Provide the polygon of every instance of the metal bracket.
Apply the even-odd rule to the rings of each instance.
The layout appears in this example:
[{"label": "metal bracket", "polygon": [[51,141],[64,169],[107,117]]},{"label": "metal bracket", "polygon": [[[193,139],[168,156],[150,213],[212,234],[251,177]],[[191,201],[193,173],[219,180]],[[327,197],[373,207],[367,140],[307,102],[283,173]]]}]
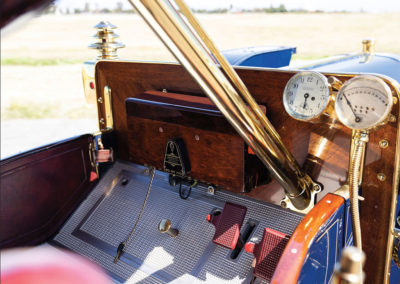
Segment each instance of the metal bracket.
[{"label": "metal bracket", "polygon": [[113,162],[114,160],[114,153],[112,148],[108,149],[105,149],[103,144],[102,141],[101,136],[102,132],[97,132],[93,134],[93,140],[89,145],[89,155],[90,163],[93,169],[95,169],[97,176],[99,176],[99,171],[98,167],[99,163],[109,162]]},{"label": "metal bracket", "polygon": [[96,147],[95,143],[96,144],[95,140],[93,137],[93,141],[89,143],[89,147],[88,152],[89,150],[89,156],[90,162],[92,169],[94,169],[97,175],[97,177],[99,177],[99,173],[98,164],[94,161],[96,161],[95,155]]},{"label": "metal bracket", "polygon": [[394,228],[392,232],[392,233],[394,237],[395,238],[399,240],[400,242],[400,229]]},{"label": "metal bracket", "polygon": [[215,187],[211,185],[210,184],[207,188],[207,194],[212,196],[215,195]]},{"label": "metal bracket", "polygon": [[298,213],[307,214],[314,206],[316,198],[316,193],[317,195],[320,191],[321,193],[322,188],[320,184],[316,183],[311,180],[312,188],[310,191],[310,200],[309,204],[306,208],[302,209],[299,209],[294,206],[292,202],[290,197],[286,195],[284,199],[282,199],[281,203],[281,207],[286,208]]}]

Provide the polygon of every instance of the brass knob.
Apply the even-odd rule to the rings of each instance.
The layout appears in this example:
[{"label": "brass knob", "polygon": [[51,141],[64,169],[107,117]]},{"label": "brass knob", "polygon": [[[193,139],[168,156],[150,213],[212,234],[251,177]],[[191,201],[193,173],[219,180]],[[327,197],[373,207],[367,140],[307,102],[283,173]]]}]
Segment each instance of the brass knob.
[{"label": "brass knob", "polygon": [[180,232],[176,229],[171,227],[171,221],[168,219],[165,219],[161,220],[158,226],[158,229],[160,233],[166,233],[172,237],[176,237],[179,233]]}]

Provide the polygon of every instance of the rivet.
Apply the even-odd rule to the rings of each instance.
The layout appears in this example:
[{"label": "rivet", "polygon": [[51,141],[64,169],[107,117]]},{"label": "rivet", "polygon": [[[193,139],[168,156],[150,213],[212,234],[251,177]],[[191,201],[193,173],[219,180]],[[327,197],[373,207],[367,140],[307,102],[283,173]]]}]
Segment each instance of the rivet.
[{"label": "rivet", "polygon": [[199,135],[195,135],[195,140],[197,141],[201,140],[200,139]]},{"label": "rivet", "polygon": [[104,118],[100,118],[99,120],[100,124],[105,124],[105,122]]},{"label": "rivet", "polygon": [[396,122],[396,117],[392,114],[390,114],[389,117],[389,121],[393,123],[394,122]]},{"label": "rivet", "polygon": [[383,139],[384,140],[380,140],[379,143],[380,148],[387,148],[389,146],[389,142],[387,140]]},{"label": "rivet", "polygon": [[99,97],[97,101],[99,102],[97,103],[101,103],[99,104],[103,103],[103,101],[102,97]]},{"label": "rivet", "polygon": [[383,173],[378,173],[377,176],[378,180],[383,181],[385,181],[386,177],[387,176]]},{"label": "rivet", "polygon": [[164,93],[167,93],[167,89],[162,89],[163,94]]},{"label": "rivet", "polygon": [[162,133],[164,132],[162,127],[159,127],[159,132]]}]

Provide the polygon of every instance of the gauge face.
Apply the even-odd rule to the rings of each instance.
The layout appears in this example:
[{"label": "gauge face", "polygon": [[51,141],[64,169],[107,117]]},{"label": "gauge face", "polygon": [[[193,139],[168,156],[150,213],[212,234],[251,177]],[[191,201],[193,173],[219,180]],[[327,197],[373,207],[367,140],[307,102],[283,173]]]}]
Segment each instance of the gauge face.
[{"label": "gauge face", "polygon": [[392,108],[393,100],[390,89],[384,81],[374,76],[365,75],[352,78],[345,83],[338,93],[335,103],[335,110],[340,121],[349,128],[360,130],[370,129],[378,125],[386,119]]},{"label": "gauge face", "polygon": [[285,88],[283,96],[283,101],[285,109],[289,115],[296,119],[305,121],[310,120],[320,115],[324,111],[328,104],[330,95],[328,82],[325,76],[319,73],[310,71],[304,71],[296,74],[289,80]]}]

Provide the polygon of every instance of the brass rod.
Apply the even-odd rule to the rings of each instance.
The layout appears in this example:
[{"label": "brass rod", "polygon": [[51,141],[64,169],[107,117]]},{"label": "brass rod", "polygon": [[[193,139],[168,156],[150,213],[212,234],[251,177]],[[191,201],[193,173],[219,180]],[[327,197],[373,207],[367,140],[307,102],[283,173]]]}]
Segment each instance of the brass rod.
[{"label": "brass rod", "polygon": [[287,149],[282,142],[281,138],[277,132],[254,99],[241,79],[226,59],[220,52],[208,35],[194,16],[191,12],[187,5],[181,0],[175,0],[175,2],[179,8],[183,15],[184,15],[195,31],[203,41],[206,46],[211,52],[221,66],[222,69],[229,79],[237,89],[240,94],[249,105],[251,109],[262,124],[263,128],[268,129],[269,134],[273,137],[277,145],[285,154],[298,169],[300,168],[297,162],[291,153]]},{"label": "brass rod", "polygon": [[[313,183],[310,177],[302,172],[296,161],[283,144],[278,134],[272,125],[258,107],[246,88],[243,95],[243,84],[234,71],[225,60],[221,60],[222,56],[217,55],[225,74],[221,70],[215,63],[213,59],[205,47],[211,48],[217,54],[215,47],[207,37],[206,43],[201,43],[199,39],[203,33],[200,26],[196,26],[197,37],[168,0],[128,0],[136,9],[176,58],[186,69],[244,140],[252,149],[286,191],[286,194],[296,209],[302,210],[310,207]],[[242,95],[245,100],[238,94],[237,90],[242,90]],[[191,11],[185,9],[186,14]],[[232,78],[230,82],[226,76]]]}]

